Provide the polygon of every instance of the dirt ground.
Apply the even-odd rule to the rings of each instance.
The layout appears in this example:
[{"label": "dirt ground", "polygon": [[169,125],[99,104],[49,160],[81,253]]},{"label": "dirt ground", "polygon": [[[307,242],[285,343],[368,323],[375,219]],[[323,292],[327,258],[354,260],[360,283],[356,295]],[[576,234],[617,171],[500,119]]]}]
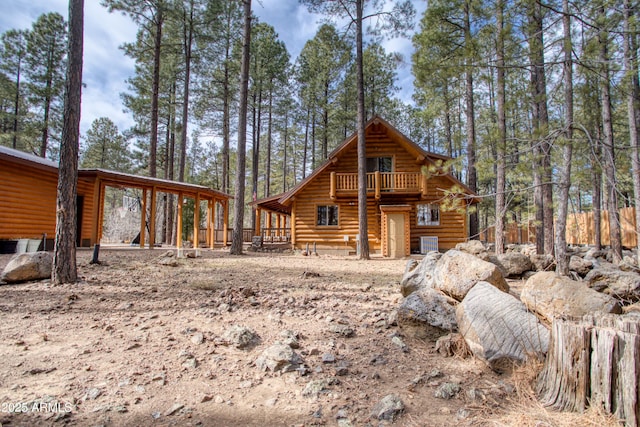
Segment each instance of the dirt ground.
[{"label": "dirt ground", "polygon": [[[90,265],[91,251],[78,251],[79,284],[53,287],[48,281],[0,286],[0,426],[29,425],[112,426],[243,426],[386,425],[392,423],[371,419],[372,408],[387,394],[397,394],[405,404],[404,414],[392,424],[404,426],[445,426],[484,425],[494,411],[502,411],[514,394],[509,375],[498,376],[474,358],[444,357],[435,351],[433,342],[407,338],[389,320],[400,299],[399,284],[407,260],[373,259],[368,262],[346,257],[258,254],[232,256],[225,250],[203,250],[198,258],[182,258],[162,264],[166,250],[102,249],[99,264]],[[284,373],[263,372],[254,363],[263,350],[282,338],[282,332],[288,330],[298,333],[300,347],[296,350],[304,361],[305,370]],[[248,350],[235,349],[221,338],[233,324],[249,327],[260,336],[259,344]],[[461,391],[451,399],[435,398],[435,392],[443,383],[461,383]],[[302,393],[312,380],[327,379],[328,388],[315,396]],[[346,325],[356,331],[352,337],[337,334],[332,325]],[[0,255],[0,271],[11,257]]]}]

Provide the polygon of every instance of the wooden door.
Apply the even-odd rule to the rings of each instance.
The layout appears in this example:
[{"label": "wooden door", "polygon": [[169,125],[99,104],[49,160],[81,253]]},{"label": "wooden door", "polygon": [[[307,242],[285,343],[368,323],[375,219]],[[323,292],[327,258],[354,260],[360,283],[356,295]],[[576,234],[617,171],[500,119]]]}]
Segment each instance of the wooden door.
[{"label": "wooden door", "polygon": [[405,249],[405,215],[402,213],[392,213],[388,215],[387,223],[388,225],[388,233],[387,231],[388,240],[389,256],[392,258],[401,258],[406,256]]}]

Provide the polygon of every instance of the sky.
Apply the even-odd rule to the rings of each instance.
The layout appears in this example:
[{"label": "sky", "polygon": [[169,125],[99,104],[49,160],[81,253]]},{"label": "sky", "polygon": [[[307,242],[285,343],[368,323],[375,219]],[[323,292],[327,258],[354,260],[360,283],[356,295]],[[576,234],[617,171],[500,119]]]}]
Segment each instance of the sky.
[{"label": "sky", "polygon": [[[126,79],[134,74],[134,61],[125,55],[119,47],[124,43],[135,41],[136,27],[128,17],[118,13],[109,13],[107,9],[101,6],[99,0],[85,0],[85,21],[83,81],[85,85],[82,95],[81,126],[81,134],[84,135],[95,119],[105,116],[111,118],[122,132],[133,125],[133,120],[130,114],[125,111],[119,95],[127,90]],[[297,58],[306,41],[313,38],[321,22],[321,16],[310,14],[305,6],[300,5],[299,0],[254,0],[252,6],[254,14],[262,21],[272,25],[287,48],[293,61]],[[56,11],[67,19],[68,15],[68,0],[2,0],[2,13],[0,13],[0,33],[13,29],[30,29],[32,24],[41,14]],[[405,63],[398,68],[398,79],[397,84],[401,89],[399,96],[406,102],[410,102],[413,89],[410,61],[413,48],[410,39],[397,38],[385,41],[383,45],[388,52],[399,52],[405,57]],[[416,21],[420,18],[426,6],[426,1],[414,0],[417,11]]]}]

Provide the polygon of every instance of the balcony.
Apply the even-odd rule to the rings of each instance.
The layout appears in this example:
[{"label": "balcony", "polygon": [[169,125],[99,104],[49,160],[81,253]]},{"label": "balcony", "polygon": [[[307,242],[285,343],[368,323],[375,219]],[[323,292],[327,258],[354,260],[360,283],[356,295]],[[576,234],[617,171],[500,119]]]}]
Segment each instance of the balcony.
[{"label": "balcony", "polygon": [[[380,199],[383,193],[406,194],[421,194],[426,197],[427,187],[426,176],[418,172],[374,172],[372,173],[367,173],[367,193],[372,193],[376,199]],[[349,196],[357,193],[358,185],[358,180],[357,173],[341,173],[331,172],[330,179],[330,194],[331,200],[341,196]]]}]

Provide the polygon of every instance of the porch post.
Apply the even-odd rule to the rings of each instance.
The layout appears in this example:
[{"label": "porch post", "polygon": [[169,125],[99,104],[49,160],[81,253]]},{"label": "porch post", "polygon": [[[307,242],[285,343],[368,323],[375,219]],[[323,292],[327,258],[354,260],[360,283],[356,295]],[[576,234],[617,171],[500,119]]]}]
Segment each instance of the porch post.
[{"label": "porch post", "polygon": [[184,197],[182,192],[178,193],[177,208],[177,223],[176,227],[177,227],[176,239],[177,257],[182,257],[182,241],[183,237],[182,236],[183,214],[183,207]]},{"label": "porch post", "polygon": [[200,216],[200,195],[197,191],[195,196],[194,211],[194,224],[193,226],[194,230],[193,245],[195,252],[196,258],[199,254],[199,238]]},{"label": "porch post", "polygon": [[139,246],[140,248],[144,248],[145,243],[146,231],[146,221],[147,199],[147,190],[145,187],[143,190],[141,212],[141,220]]},{"label": "porch post", "polygon": [[226,200],[223,205],[223,211],[224,209],[223,218],[223,246],[227,247],[228,241],[228,231],[229,209],[229,200]]},{"label": "porch post", "polygon": [[155,230],[156,208],[156,201],[157,195],[156,188],[154,185],[151,190],[151,201],[150,212],[149,231],[150,229],[149,236],[149,249],[153,249],[155,245]]}]

